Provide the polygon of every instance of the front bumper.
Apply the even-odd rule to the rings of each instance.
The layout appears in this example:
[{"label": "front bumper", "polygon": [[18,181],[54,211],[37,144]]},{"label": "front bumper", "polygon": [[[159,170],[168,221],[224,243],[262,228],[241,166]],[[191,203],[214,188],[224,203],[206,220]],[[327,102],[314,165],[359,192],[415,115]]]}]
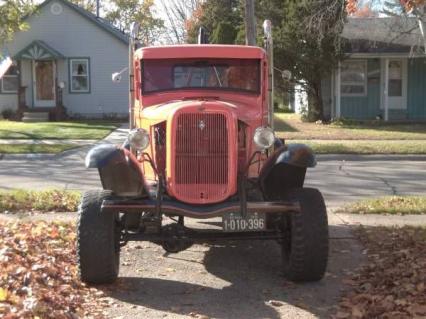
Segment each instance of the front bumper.
[{"label": "front bumper", "polygon": [[[170,200],[162,200],[160,210],[162,214],[182,216],[200,219],[204,219],[222,216],[224,213],[230,213],[241,212],[241,202],[237,201],[232,201],[211,205],[192,205]],[[109,213],[121,212],[124,213],[142,213],[140,212],[155,213],[158,209],[158,201],[150,199],[121,199],[108,199],[103,201],[101,208],[102,212]],[[298,202],[278,201],[272,202],[247,202],[247,212],[268,213],[288,213],[300,211],[300,206]]]}]

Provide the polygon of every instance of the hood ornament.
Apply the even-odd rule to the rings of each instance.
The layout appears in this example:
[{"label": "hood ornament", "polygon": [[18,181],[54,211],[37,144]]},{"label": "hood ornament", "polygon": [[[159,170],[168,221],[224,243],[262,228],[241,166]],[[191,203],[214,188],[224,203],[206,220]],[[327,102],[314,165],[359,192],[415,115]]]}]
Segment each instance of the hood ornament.
[{"label": "hood ornament", "polygon": [[200,129],[200,130],[204,130],[204,129],[206,126],[205,122],[202,120],[200,120],[198,126]]}]

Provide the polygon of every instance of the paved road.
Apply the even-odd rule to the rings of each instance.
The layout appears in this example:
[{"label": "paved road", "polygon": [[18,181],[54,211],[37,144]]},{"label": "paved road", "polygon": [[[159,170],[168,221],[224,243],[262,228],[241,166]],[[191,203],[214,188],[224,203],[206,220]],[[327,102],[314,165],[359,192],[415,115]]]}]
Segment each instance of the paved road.
[{"label": "paved road", "polygon": [[[397,194],[421,194],[426,192],[426,159],[422,158],[406,160],[392,157],[388,160],[384,157],[369,159],[365,157],[361,160],[345,161],[340,156],[319,156],[319,163],[316,168],[308,170],[306,185],[319,188],[325,196],[328,206],[333,207],[352,200],[367,197]],[[99,177],[95,169],[87,170],[84,166],[84,157],[90,147],[85,147],[75,151],[70,151],[63,155],[50,157],[18,159],[8,158],[0,160],[0,188],[8,189],[13,188],[24,188],[37,189],[49,187],[84,190],[100,187]],[[108,138],[107,142],[120,143],[126,135],[126,129],[121,129]]]},{"label": "paved road", "polygon": [[[280,271],[280,254],[277,244],[269,242],[234,243],[230,245],[195,245],[188,250],[174,255],[165,254],[161,247],[148,243],[133,243],[124,248],[122,255],[120,278],[116,286],[104,289],[113,301],[107,314],[113,318],[185,318],[189,315],[196,318],[296,318],[329,317],[344,287],[342,280],[345,275],[355,270],[363,258],[362,249],[353,238],[348,228],[338,215],[330,213],[330,258],[326,278],[318,283],[294,285],[284,280]],[[320,158],[318,166],[308,172],[306,185],[319,188],[323,193],[330,209],[348,201],[361,198],[389,194],[417,194],[426,192],[426,161],[422,159],[405,160],[397,159],[386,160],[382,159],[345,161],[328,156]],[[87,148],[53,158],[13,159],[0,159],[0,188],[26,188],[37,189],[49,187],[57,187],[67,189],[89,189],[99,187],[99,181],[96,170],[85,170],[83,163]],[[126,131],[122,130],[114,133],[108,140],[113,143],[122,141]],[[273,305],[268,300],[280,301]]]}]

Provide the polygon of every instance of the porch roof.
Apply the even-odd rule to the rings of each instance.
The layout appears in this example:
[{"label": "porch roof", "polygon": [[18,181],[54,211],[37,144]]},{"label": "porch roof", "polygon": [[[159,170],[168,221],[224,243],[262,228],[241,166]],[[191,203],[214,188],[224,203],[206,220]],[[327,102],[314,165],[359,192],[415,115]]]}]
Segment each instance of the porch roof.
[{"label": "porch roof", "polygon": [[16,60],[21,60],[25,59],[30,60],[40,60],[59,59],[63,59],[66,57],[43,41],[39,40],[35,40],[30,44],[16,54],[13,58]]}]

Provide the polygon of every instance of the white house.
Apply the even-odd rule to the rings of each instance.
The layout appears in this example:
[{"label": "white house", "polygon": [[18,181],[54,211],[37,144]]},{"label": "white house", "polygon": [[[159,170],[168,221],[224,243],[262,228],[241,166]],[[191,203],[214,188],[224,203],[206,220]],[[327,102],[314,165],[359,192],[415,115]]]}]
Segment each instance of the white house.
[{"label": "white house", "polygon": [[81,8],[65,0],[47,0],[40,5],[36,13],[24,18],[30,28],[26,31],[20,31],[15,34],[13,40],[6,44],[6,48],[15,63],[0,81],[0,110],[11,109],[22,115],[25,112],[49,112],[52,119],[61,117],[65,110],[69,116],[79,117],[128,116],[128,82],[112,83],[111,74],[128,66],[128,37],[104,20]]}]

